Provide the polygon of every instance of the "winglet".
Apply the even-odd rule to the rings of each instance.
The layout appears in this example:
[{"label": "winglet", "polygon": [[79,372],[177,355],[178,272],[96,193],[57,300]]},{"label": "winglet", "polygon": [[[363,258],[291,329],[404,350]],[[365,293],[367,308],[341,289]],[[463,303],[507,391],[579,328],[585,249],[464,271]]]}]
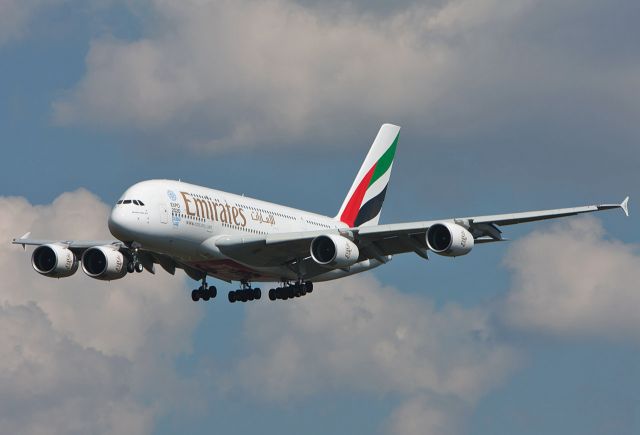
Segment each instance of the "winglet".
[{"label": "winglet", "polygon": [[[15,238],[13,241],[14,243],[18,242],[23,239],[27,239],[30,236],[31,232],[27,232],[18,239],[16,240]],[[24,250],[26,248],[25,244],[21,244]]]},{"label": "winglet", "polygon": [[622,202],[620,205],[624,212],[627,217],[629,216],[628,206],[629,196],[627,196]]}]

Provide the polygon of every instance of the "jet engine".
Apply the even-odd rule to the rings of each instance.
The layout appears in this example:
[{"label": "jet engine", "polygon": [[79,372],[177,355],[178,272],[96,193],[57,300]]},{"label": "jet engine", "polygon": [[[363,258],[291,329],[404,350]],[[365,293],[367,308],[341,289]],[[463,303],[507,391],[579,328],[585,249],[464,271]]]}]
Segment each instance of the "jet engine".
[{"label": "jet engine", "polygon": [[426,236],[427,245],[430,250],[440,255],[454,257],[468,254],[474,246],[474,239],[472,235],[466,228],[454,223],[443,222],[431,225],[427,231]]},{"label": "jet engine", "polygon": [[46,244],[38,247],[33,251],[32,258],[32,266],[37,272],[45,276],[58,278],[67,277],[74,274],[78,268],[78,259],[72,251],[65,247],[54,244]]},{"label": "jet engine", "polygon": [[358,262],[359,250],[356,244],[347,238],[339,235],[321,235],[313,239],[310,250],[311,256],[315,262],[323,266],[342,268],[348,267]]},{"label": "jet engine", "polygon": [[118,249],[110,246],[98,246],[87,249],[82,256],[82,269],[87,275],[93,278],[103,280],[113,280],[123,278],[127,273],[128,258],[123,255]]}]

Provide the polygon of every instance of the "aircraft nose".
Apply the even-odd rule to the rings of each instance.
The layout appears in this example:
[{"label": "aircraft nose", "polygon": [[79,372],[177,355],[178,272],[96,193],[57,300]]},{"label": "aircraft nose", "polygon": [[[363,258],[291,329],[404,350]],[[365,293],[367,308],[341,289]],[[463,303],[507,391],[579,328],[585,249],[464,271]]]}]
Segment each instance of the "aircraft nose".
[{"label": "aircraft nose", "polygon": [[108,221],[108,227],[110,231],[113,236],[120,240],[128,240],[129,228],[127,214],[123,208],[123,207],[115,206],[112,210],[109,216]]}]

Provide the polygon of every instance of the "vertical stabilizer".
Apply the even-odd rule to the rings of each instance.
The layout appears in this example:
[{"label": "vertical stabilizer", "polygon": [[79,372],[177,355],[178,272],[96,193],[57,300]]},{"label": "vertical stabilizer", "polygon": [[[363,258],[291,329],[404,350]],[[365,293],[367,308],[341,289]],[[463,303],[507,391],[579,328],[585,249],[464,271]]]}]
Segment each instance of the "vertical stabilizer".
[{"label": "vertical stabilizer", "polygon": [[380,129],[349,191],[336,218],[351,227],[377,225],[379,220],[382,207],[390,177],[392,167],[399,135],[400,127],[392,124],[383,124]]}]

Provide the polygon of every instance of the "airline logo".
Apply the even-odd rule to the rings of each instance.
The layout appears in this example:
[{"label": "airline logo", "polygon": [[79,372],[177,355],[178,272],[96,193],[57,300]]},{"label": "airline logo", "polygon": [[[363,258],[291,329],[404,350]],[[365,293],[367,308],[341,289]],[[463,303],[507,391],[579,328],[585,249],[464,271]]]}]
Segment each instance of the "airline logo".
[{"label": "airline logo", "polygon": [[387,187],[390,177],[391,169],[399,137],[399,132],[390,146],[386,149],[382,155],[367,171],[364,176],[358,183],[342,212],[339,219],[351,227],[359,226],[368,222],[376,218],[380,213],[385,196]]},{"label": "airline logo", "polygon": [[225,223],[241,227],[246,227],[247,221],[243,209],[235,206],[224,203],[217,199],[213,199],[197,194],[181,191],[179,192],[185,204],[184,213],[189,216]]}]

